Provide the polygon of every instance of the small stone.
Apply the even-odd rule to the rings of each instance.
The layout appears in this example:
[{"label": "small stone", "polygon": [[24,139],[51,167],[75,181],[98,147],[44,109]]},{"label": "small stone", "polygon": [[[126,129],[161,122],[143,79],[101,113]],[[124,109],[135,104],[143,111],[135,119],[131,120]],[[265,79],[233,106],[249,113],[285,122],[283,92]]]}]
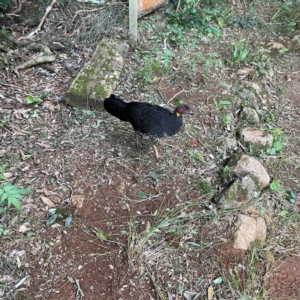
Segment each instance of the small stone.
[{"label": "small stone", "polygon": [[263,218],[261,217],[252,217],[245,215],[239,215],[238,217],[237,226],[238,228],[235,234],[234,243],[233,247],[236,249],[247,250],[250,248],[252,242],[257,241],[264,242],[266,239],[266,234],[267,230],[265,222]]},{"label": "small stone", "polygon": [[[269,185],[270,179],[269,175],[266,170],[264,166],[256,159],[250,156],[243,154],[233,167],[233,173],[236,175],[241,177],[249,175],[254,179],[254,181],[258,187],[263,188],[267,187]],[[233,160],[229,163],[229,166],[231,166],[235,163],[233,158]]]},{"label": "small stone", "polygon": [[255,109],[248,107],[244,107],[240,115],[241,119],[246,121],[250,124],[254,125],[259,124],[260,121],[259,118],[258,114]]},{"label": "small stone", "polygon": [[224,150],[232,149],[236,149],[237,147],[237,142],[236,138],[227,137],[227,139],[226,137],[222,143],[222,146],[226,149]]},{"label": "small stone", "polygon": [[256,129],[257,128],[251,127],[245,127],[247,128],[243,128],[240,132],[240,137],[241,141],[245,146],[249,146],[250,145],[254,151],[264,150],[268,148],[271,148],[273,144],[273,136],[265,131]]}]

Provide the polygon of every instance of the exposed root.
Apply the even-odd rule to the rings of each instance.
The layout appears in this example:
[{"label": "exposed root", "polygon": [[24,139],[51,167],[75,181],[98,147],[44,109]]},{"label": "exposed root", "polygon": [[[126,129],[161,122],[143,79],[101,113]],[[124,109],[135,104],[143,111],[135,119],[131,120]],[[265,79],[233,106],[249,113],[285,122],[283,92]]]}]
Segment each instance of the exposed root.
[{"label": "exposed root", "polygon": [[[38,64],[42,64],[52,62],[55,60],[55,57],[47,46],[39,44],[33,43],[22,49],[26,52],[25,53],[30,51],[33,50],[40,51],[47,54],[48,55],[42,56],[36,56],[29,60],[19,65],[14,68],[14,71],[17,75],[19,78],[19,74],[18,70],[33,66]],[[16,55],[18,54],[18,50],[16,51],[12,51],[12,53]]]}]

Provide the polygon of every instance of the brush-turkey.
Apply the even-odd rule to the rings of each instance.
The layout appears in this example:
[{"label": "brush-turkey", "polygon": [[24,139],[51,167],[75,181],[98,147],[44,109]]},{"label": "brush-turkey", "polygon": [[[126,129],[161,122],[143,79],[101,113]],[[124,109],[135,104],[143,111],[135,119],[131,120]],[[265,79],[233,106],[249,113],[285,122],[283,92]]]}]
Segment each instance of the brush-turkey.
[{"label": "brush-turkey", "polygon": [[173,112],[172,112],[165,108],[152,104],[140,102],[132,102],[126,103],[121,99],[112,94],[110,97],[105,99],[104,103],[104,107],[107,112],[123,121],[127,121],[131,123],[136,133],[137,133],[149,136],[153,144],[157,161],[159,158],[159,154],[154,144],[155,144],[157,138],[172,136],[179,132],[183,123],[183,119],[182,115],[187,114],[193,114],[189,107],[186,105],[178,105]]}]

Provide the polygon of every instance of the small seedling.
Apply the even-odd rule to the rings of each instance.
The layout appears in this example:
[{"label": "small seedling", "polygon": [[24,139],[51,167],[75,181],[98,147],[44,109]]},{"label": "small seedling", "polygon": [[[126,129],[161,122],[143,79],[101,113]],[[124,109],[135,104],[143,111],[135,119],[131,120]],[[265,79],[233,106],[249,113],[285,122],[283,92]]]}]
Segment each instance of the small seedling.
[{"label": "small seedling", "polygon": [[0,121],[0,127],[3,127],[8,125],[9,123],[9,116],[8,115],[4,115],[2,119],[2,121]]},{"label": "small seedling", "polygon": [[231,58],[228,60],[230,61],[234,64],[238,64],[239,65],[247,60],[248,56],[249,56],[250,50],[248,49],[249,39],[249,37],[246,43],[246,39],[242,39],[239,43],[231,45]]},{"label": "small seedling", "polygon": [[28,104],[34,104],[34,108],[36,108],[39,106],[36,104],[43,102],[43,100],[41,98],[37,97],[33,97],[28,95],[27,97],[26,95],[27,103]]},{"label": "small seedling", "polygon": [[6,180],[7,178],[4,174],[6,171],[6,169],[8,165],[6,164],[5,164],[1,167],[0,168],[0,180]]},{"label": "small seedling", "polygon": [[99,232],[94,231],[95,235],[101,239],[102,240],[107,240],[107,238],[105,234],[101,232],[97,231]]},{"label": "small seedling", "polygon": [[274,122],[275,118],[274,114],[270,113],[266,118],[266,122],[270,124],[270,123]]},{"label": "small seedling", "polygon": [[276,177],[270,185],[270,189],[275,192],[279,192],[280,188],[279,190],[279,182],[277,178]]},{"label": "small seedling", "polygon": [[233,181],[231,180],[233,180],[233,176],[231,166],[230,168],[227,164],[227,166],[225,166],[222,172],[222,175],[225,180]]},{"label": "small seedling", "polygon": [[197,153],[191,150],[188,152],[193,161],[200,161],[204,163],[206,163],[205,159],[204,158],[201,153]]}]

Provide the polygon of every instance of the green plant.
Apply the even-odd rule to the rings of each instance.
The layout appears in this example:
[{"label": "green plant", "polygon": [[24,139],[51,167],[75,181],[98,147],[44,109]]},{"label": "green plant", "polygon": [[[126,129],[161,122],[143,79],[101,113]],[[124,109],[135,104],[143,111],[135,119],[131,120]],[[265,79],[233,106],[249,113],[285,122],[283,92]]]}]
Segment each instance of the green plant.
[{"label": "green plant", "polygon": [[225,115],[222,121],[223,121],[224,125],[226,126],[230,125],[230,124],[232,120],[231,116],[229,115]]},{"label": "green plant", "polygon": [[239,283],[234,273],[232,268],[230,268],[229,271],[229,273],[236,289],[239,289]]},{"label": "green plant", "polygon": [[202,180],[195,180],[195,182],[194,182],[196,186],[196,190],[200,191],[203,195],[207,195],[211,193],[211,188],[208,183]]},{"label": "green plant", "polygon": [[195,152],[191,150],[188,152],[193,161],[200,161],[204,163],[206,163],[206,162],[202,154],[200,153]]},{"label": "green plant", "polygon": [[254,67],[255,69],[256,74],[259,76],[263,76],[267,75],[270,69],[270,56],[269,56],[266,54],[264,49],[260,49],[259,52],[249,57],[248,61],[250,65]]},{"label": "green plant", "polygon": [[8,165],[6,164],[5,164],[1,167],[0,168],[0,180],[6,180],[7,178],[4,174],[6,171],[6,169]]},{"label": "green plant", "polygon": [[166,48],[162,50],[160,49],[155,49],[152,51],[144,51],[136,54],[135,58],[140,65],[137,70],[137,78],[143,79],[147,83],[151,83],[159,76],[161,76],[169,71],[170,67],[171,61],[174,55],[171,49]]},{"label": "green plant", "polygon": [[228,181],[232,181],[233,179],[233,175],[232,168],[229,166],[227,165],[223,168],[222,172],[222,176],[224,180]]},{"label": "green plant", "polygon": [[268,131],[273,135],[273,142],[272,147],[267,149],[266,152],[267,154],[272,155],[276,154],[277,153],[281,153],[281,152],[283,145],[283,141],[284,139],[282,135],[283,132],[282,131],[280,128],[274,128]]},{"label": "green plant", "polygon": [[[12,185],[8,183],[3,183],[0,189],[0,217],[5,211],[5,209],[9,209],[12,204],[17,210],[22,211],[22,209],[21,205],[19,201],[23,198],[23,196],[29,193],[30,193],[30,189],[20,188],[16,185]],[[3,234],[4,228],[2,224],[0,222],[0,236]]]},{"label": "green plant", "polygon": [[22,114],[24,118],[28,119],[31,118],[37,118],[38,116],[36,109],[35,111],[34,109],[33,113],[29,114],[28,113],[24,113]]},{"label": "green plant", "polygon": [[0,213],[4,213],[4,207],[7,206],[8,208],[12,205],[20,211],[22,211],[22,208],[18,199],[22,199],[24,195],[28,194],[32,190],[24,188],[20,188],[16,185],[12,185],[8,183],[4,183],[0,189]]},{"label": "green plant", "polygon": [[11,7],[11,5],[12,5],[10,0],[0,0],[0,11],[1,9],[5,10]]},{"label": "green plant", "polygon": [[247,40],[245,39],[240,40],[238,43],[231,45],[231,58],[227,60],[233,63],[234,64],[238,64],[240,67],[240,64],[246,61],[249,55],[250,51],[248,48],[249,41],[249,37]]},{"label": "green plant", "polygon": [[236,28],[241,27],[242,29],[246,29],[251,28],[257,25],[258,23],[256,17],[255,19],[255,14],[253,10],[249,10],[251,11],[247,14],[240,15],[235,17],[232,21],[228,22],[228,25],[232,26]]},{"label": "green plant", "polygon": [[35,104],[34,108],[35,107],[37,107],[37,105],[35,105],[44,101],[40,98],[38,97],[33,97],[29,95],[27,97],[26,95],[27,103],[28,104]]},{"label": "green plant", "polygon": [[298,0],[294,0],[296,1],[289,1],[282,3],[280,3],[280,5],[276,11],[271,18],[271,22],[276,22],[278,30],[278,31],[283,32],[291,32],[295,31],[295,28],[299,19],[299,7],[300,1]]},{"label": "green plant", "polygon": [[47,97],[48,99],[49,93],[48,93],[43,92],[39,94],[39,98],[43,100],[45,100]]},{"label": "green plant", "polygon": [[279,182],[277,177],[276,176],[270,185],[270,189],[275,192],[279,192],[280,188],[279,186]]},{"label": "green plant", "polygon": [[3,127],[8,125],[9,123],[9,116],[8,115],[4,115],[2,119],[2,121],[0,121],[0,127]]},{"label": "green plant", "polygon": [[269,124],[274,122],[275,118],[274,114],[270,113],[266,118],[266,122],[269,123]]},{"label": "green plant", "polygon": [[91,118],[95,117],[95,112],[90,110],[80,109],[75,107],[73,111],[75,116],[74,121],[74,123],[78,124],[78,121],[83,121],[87,119],[87,118]]},{"label": "green plant", "polygon": [[[208,33],[213,34],[217,36],[221,36],[221,32],[220,29],[210,23],[219,13],[218,9],[213,10],[208,8],[203,10],[202,13],[199,9],[198,0],[186,0],[181,8],[181,9],[175,11],[170,8],[168,8],[166,12],[168,16],[167,27],[170,31],[169,36],[170,41],[177,43],[181,41],[185,40],[185,30],[195,29],[201,33]],[[222,23],[221,18],[220,21]]]},{"label": "green plant", "polygon": [[217,111],[221,109],[221,108],[225,108],[232,104],[232,102],[228,100],[224,100],[226,99],[218,101],[214,98],[214,103]]}]

